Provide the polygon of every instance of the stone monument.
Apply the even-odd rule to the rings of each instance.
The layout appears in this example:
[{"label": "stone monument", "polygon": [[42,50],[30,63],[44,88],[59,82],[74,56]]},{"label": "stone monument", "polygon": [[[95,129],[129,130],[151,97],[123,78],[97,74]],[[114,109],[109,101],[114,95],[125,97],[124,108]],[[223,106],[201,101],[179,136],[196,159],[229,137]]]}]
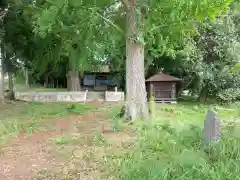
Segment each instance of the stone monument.
[{"label": "stone monument", "polygon": [[212,143],[217,142],[220,140],[221,136],[221,129],[220,125],[221,123],[220,119],[217,114],[213,109],[214,108],[210,108],[207,113],[206,116],[204,124],[203,137],[204,135],[204,142],[207,146],[208,145]]}]

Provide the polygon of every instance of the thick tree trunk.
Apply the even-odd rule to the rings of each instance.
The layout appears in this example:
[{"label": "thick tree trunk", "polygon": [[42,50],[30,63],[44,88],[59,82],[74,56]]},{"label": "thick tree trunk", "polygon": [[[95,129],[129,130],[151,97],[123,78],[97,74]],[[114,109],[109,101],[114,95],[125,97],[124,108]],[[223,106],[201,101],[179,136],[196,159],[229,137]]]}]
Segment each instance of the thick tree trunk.
[{"label": "thick tree trunk", "polygon": [[3,68],[4,60],[4,55],[3,46],[1,43],[1,50],[0,57],[1,55],[0,68],[0,103],[3,103],[1,104],[5,103],[4,96],[4,72]]},{"label": "thick tree trunk", "polygon": [[204,87],[201,91],[199,95],[199,98],[198,98],[201,103],[206,103],[208,94],[208,87],[206,87],[208,86]]},{"label": "thick tree trunk", "polygon": [[136,42],[139,34],[139,27],[137,23],[139,23],[136,18],[137,14],[136,0],[129,0],[129,4],[127,11],[127,22],[126,57],[126,101],[127,99],[125,111],[126,116],[132,120],[139,118],[149,118],[149,113],[147,100],[147,96],[145,82],[144,59],[144,45]]},{"label": "thick tree trunk", "polygon": [[79,73],[75,71],[70,71],[68,72],[67,83],[67,87],[68,91],[80,91],[81,89],[80,84]]}]

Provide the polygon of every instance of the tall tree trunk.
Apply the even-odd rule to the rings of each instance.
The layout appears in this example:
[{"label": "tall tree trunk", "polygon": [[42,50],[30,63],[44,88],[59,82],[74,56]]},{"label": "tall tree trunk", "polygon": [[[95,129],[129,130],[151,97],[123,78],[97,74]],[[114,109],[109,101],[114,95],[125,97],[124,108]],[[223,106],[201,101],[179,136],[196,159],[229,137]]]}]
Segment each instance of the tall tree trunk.
[{"label": "tall tree trunk", "polygon": [[14,86],[13,79],[13,73],[12,72],[8,72],[8,78],[9,86],[9,90],[13,92],[14,90],[13,91]]},{"label": "tall tree trunk", "polygon": [[4,62],[4,51],[2,43],[1,46],[1,51],[0,55],[1,54],[0,69],[0,103],[4,104],[3,103],[5,102],[4,97],[4,72],[3,68]]},{"label": "tall tree trunk", "polygon": [[12,100],[14,100],[14,88],[13,77],[13,73],[14,67],[10,59],[10,54],[6,52],[5,55],[5,59],[4,59],[5,61],[4,66],[5,64],[7,74],[8,76],[8,88],[9,90],[7,94],[7,99]]},{"label": "tall tree trunk", "polygon": [[203,87],[199,95],[199,98],[198,98],[201,103],[206,103],[208,94],[208,89],[207,85],[204,87]]},{"label": "tall tree trunk", "polygon": [[67,87],[68,91],[80,91],[81,89],[80,82],[79,73],[76,71],[70,71],[68,72],[67,83]]},{"label": "tall tree trunk", "polygon": [[28,89],[30,87],[29,82],[29,75],[28,70],[25,66],[24,68],[25,78],[25,84]]},{"label": "tall tree trunk", "polygon": [[47,72],[44,76],[45,79],[44,84],[44,88],[48,88],[49,84],[49,76]]},{"label": "tall tree trunk", "polygon": [[139,118],[149,118],[149,113],[147,101],[147,96],[145,82],[144,59],[144,45],[136,42],[140,33],[139,25],[140,21],[137,18],[137,0],[129,0],[129,5],[127,9],[127,20],[126,24],[127,28],[126,45],[126,97],[127,99],[125,111],[126,111],[126,116],[132,120]]},{"label": "tall tree trunk", "polygon": [[13,73],[12,72],[8,72],[8,78],[9,88],[8,97],[10,100],[14,100],[15,99],[14,94],[14,88],[13,77]]}]

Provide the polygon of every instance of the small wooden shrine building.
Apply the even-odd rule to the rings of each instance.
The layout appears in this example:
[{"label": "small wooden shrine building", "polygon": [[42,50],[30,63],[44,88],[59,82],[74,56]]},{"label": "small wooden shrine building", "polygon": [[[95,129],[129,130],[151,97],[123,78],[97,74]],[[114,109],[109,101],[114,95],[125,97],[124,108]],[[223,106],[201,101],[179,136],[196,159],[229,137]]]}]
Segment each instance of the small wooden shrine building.
[{"label": "small wooden shrine building", "polygon": [[146,86],[148,95],[148,99],[150,99],[152,97],[154,98],[156,102],[169,103],[176,103],[176,99],[177,83],[181,81],[181,79],[174,77],[164,73],[158,73],[153,76],[147,79],[146,82]]}]

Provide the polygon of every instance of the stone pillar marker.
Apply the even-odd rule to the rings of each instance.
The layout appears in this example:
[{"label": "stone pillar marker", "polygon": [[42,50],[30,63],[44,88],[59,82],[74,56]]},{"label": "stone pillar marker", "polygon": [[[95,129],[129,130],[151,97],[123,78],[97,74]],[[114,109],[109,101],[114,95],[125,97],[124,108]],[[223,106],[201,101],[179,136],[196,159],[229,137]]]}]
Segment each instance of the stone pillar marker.
[{"label": "stone pillar marker", "polygon": [[220,125],[221,123],[220,119],[215,111],[211,108],[210,108],[207,113],[205,118],[203,134],[204,142],[207,146],[208,145],[212,143],[217,142],[220,140],[221,136],[221,129]]}]

